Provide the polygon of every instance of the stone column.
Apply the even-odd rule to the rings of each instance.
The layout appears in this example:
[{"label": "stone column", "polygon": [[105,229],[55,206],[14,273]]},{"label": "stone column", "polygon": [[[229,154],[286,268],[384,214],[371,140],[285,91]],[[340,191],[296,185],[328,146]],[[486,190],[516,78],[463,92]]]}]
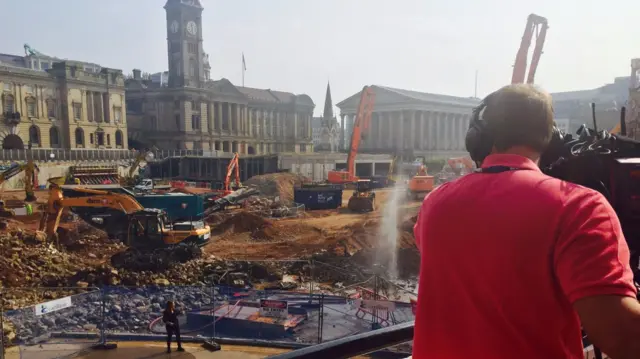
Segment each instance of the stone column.
[{"label": "stone column", "polygon": [[387,129],[386,138],[387,149],[394,149],[396,143],[394,130],[393,123],[393,112],[383,112],[382,114]]},{"label": "stone column", "polygon": [[312,139],[312,128],[311,124],[312,120],[312,114],[307,114],[306,118],[307,128],[307,139],[310,140]]},{"label": "stone column", "polygon": [[437,113],[430,110],[429,115],[429,124],[428,122],[429,128],[428,127],[429,135],[429,140],[428,147],[431,151],[436,149],[437,127],[436,129],[437,121]]},{"label": "stone column", "polygon": [[[255,110],[250,108],[248,108],[248,136],[253,138],[255,131],[253,127],[255,122]],[[257,151],[257,145],[256,147],[256,153]]]},{"label": "stone column", "polygon": [[410,128],[411,132],[409,138],[411,139],[409,148],[414,149],[418,149],[418,141],[416,140],[419,136],[419,133],[415,133],[417,128],[416,124],[418,113],[417,111],[413,111],[411,114],[410,119]]},{"label": "stone column", "polygon": [[222,134],[222,128],[223,106],[222,108],[223,104],[221,102],[217,102],[215,106],[214,104],[216,111],[216,118],[217,128],[220,134],[221,132]]},{"label": "stone column", "polygon": [[418,143],[418,147],[421,151],[426,149],[426,143],[425,124],[426,119],[425,116],[425,111],[419,111],[419,132]]},{"label": "stone column", "polygon": [[398,143],[397,147],[401,150],[405,148],[405,144],[406,144],[404,137],[405,126],[404,121],[405,117],[404,116],[404,112],[402,111],[398,111],[398,128],[397,126],[398,131],[397,135]]},{"label": "stone column", "polygon": [[[97,114],[97,121],[95,122],[104,122],[104,106],[102,93],[98,93],[99,95],[99,103],[98,101],[99,110]],[[96,138],[96,142],[97,144],[97,140]]]},{"label": "stone column", "polygon": [[298,113],[294,111],[292,114],[293,122],[293,139],[294,143],[299,140],[298,135]]},{"label": "stone column", "polygon": [[376,144],[376,149],[381,149],[385,148],[383,141],[383,127],[382,123],[383,121],[381,112],[377,112],[376,114],[375,112],[376,118],[377,135]]},{"label": "stone column", "polygon": [[345,147],[345,120],[346,122],[345,116],[344,114],[340,114],[341,121],[340,122],[341,130],[340,137],[340,141],[339,146],[340,144],[340,149],[344,149]]}]

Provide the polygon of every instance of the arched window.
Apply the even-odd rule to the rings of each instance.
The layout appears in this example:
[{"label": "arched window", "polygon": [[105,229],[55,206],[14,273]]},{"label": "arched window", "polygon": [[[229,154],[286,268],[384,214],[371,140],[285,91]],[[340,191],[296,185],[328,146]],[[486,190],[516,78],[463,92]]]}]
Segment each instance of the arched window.
[{"label": "arched window", "polygon": [[3,95],[3,113],[11,113],[15,112],[15,105],[14,97],[11,95],[7,94]]},{"label": "arched window", "polygon": [[90,145],[91,143],[93,146],[94,142],[94,134],[92,133],[90,133],[90,138],[89,136],[90,141]]},{"label": "arched window", "polygon": [[110,134],[106,134],[106,142],[107,146],[110,146],[111,145]]},{"label": "arched window", "polygon": [[75,139],[76,147],[84,147],[84,132],[82,128],[76,128],[75,133]]},{"label": "arched window", "polygon": [[55,100],[51,99],[47,99],[46,103],[47,113],[48,118],[56,118],[56,104]]},{"label": "arched window", "polygon": [[25,100],[27,107],[27,114],[28,118],[36,118],[37,116],[37,111],[36,100],[35,98],[30,96],[25,99]]},{"label": "arched window", "polygon": [[40,146],[40,132],[38,127],[34,125],[32,125],[29,129],[29,142],[31,146]]},{"label": "arched window", "polygon": [[123,136],[122,131],[118,130],[115,132],[115,136],[116,146],[118,147],[122,147],[123,145]]},{"label": "arched window", "polygon": [[50,147],[55,148],[60,146],[59,132],[57,127],[53,126],[52,126],[49,131],[50,143]]}]

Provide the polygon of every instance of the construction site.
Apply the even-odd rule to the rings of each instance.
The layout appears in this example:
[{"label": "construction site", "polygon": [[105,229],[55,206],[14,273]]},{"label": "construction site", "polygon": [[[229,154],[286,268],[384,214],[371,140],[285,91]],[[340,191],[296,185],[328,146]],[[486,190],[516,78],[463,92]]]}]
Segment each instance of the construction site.
[{"label": "construction site", "polygon": [[[235,152],[215,157],[193,155],[156,158],[152,150],[137,152],[135,158],[117,163],[86,163],[51,169],[45,161],[26,160],[4,165],[0,177],[0,283],[4,345],[20,356],[55,346],[50,357],[79,352],[78,346],[105,345],[108,340],[160,340],[165,330],[161,321],[164,302],[172,299],[184,311],[183,334],[195,342],[211,337],[222,343],[279,347],[286,351],[411,322],[415,313],[420,259],[413,230],[423,199],[440,185],[475,171],[476,165],[467,155],[433,158],[399,150],[392,153],[358,153],[364,136],[369,133],[377,95],[371,86],[365,86],[360,93],[346,154],[280,155],[241,155]],[[525,83],[528,48],[535,29],[541,28],[526,83],[533,83],[547,28],[546,18],[530,15],[514,69],[512,83]],[[409,343],[385,350],[387,357],[406,357],[412,351]],[[611,131],[627,135],[623,109],[621,124]]]}]

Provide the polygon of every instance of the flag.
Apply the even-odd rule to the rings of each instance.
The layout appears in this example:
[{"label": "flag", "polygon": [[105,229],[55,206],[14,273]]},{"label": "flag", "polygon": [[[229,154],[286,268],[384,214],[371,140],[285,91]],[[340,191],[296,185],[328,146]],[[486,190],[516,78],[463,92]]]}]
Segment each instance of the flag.
[{"label": "flag", "polygon": [[242,60],[243,70],[246,71],[247,67],[246,69],[246,64],[244,55],[242,52]]}]

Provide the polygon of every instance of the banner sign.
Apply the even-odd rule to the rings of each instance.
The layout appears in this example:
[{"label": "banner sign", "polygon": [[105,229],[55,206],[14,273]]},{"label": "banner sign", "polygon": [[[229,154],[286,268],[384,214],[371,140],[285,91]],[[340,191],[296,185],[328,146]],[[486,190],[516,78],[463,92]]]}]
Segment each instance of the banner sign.
[{"label": "banner sign", "polygon": [[63,309],[72,307],[71,297],[63,297],[65,298],[58,299],[51,301],[35,305],[35,315],[38,316],[46,314],[57,311]]},{"label": "banner sign", "polygon": [[259,312],[261,316],[269,317],[282,318],[286,319],[288,316],[288,305],[287,301],[277,300],[270,300],[260,299],[260,307]]}]

